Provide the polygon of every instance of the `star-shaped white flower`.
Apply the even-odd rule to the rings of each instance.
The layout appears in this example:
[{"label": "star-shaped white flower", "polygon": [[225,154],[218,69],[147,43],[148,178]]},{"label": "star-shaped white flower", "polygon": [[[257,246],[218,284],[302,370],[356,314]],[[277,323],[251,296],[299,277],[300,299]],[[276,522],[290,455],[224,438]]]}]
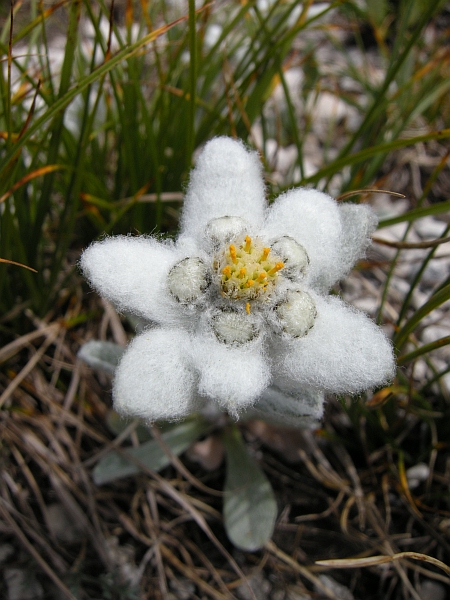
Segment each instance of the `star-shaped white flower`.
[{"label": "star-shaped white flower", "polygon": [[321,417],[324,393],[356,393],[387,382],[394,374],[392,346],[381,330],[367,316],[327,292],[336,281],[342,278],[364,253],[377,221],[369,206],[341,205],[324,193],[304,188],[292,189],[267,206],[259,156],[237,141],[222,136],[207,143],[191,175],[183,210],[180,233],[176,242],[160,240],[150,236],[116,236],[94,243],[83,253],[80,264],[89,282],[119,310],[137,314],[153,324],[131,342],[116,371],[113,392],[115,408],[122,413],[150,420],[183,418],[211,399],[235,417],[251,408],[255,414],[292,424],[308,424]]}]

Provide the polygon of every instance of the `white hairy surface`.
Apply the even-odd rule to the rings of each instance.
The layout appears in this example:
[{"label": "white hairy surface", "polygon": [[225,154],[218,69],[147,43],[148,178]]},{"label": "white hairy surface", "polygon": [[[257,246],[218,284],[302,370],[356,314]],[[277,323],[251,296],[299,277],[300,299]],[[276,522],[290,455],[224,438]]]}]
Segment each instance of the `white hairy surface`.
[{"label": "white hairy surface", "polygon": [[130,344],[115,373],[113,392],[114,406],[119,413],[142,418],[149,421],[162,420],[179,420],[200,407],[196,394],[196,375],[190,364],[189,353],[189,337],[184,331],[165,329],[149,329],[135,338]]},{"label": "white hairy surface", "polygon": [[391,344],[382,331],[374,322],[362,313],[335,297],[317,297],[315,299],[317,310],[317,317],[313,327],[305,337],[286,342],[277,362],[279,370],[300,384],[305,384],[335,393],[356,393],[387,382],[394,376],[394,362]]},{"label": "white hairy surface", "polygon": [[240,217],[251,222],[253,226],[261,227],[266,206],[264,186],[262,176],[262,167],[258,154],[253,151],[248,152],[243,143],[226,137],[218,137],[208,142],[199,157],[195,168],[191,174],[181,221],[181,234],[192,236],[202,240],[207,223],[215,218],[226,216]]},{"label": "white hairy surface", "polygon": [[307,281],[316,288],[329,288],[337,279],[341,260],[339,249],[342,227],[337,202],[329,196],[314,189],[298,188],[281,195],[268,210],[266,221],[263,231],[268,238],[276,238],[287,235],[291,237],[305,248],[309,258],[310,263],[307,273]]},{"label": "white hairy surface", "polygon": [[198,390],[201,395],[214,399],[222,407],[235,417],[245,409],[253,404],[269,384],[271,377],[270,370],[261,350],[261,345],[257,343],[240,346],[229,346],[215,339],[201,336],[196,339],[190,348],[193,361],[199,372]]}]

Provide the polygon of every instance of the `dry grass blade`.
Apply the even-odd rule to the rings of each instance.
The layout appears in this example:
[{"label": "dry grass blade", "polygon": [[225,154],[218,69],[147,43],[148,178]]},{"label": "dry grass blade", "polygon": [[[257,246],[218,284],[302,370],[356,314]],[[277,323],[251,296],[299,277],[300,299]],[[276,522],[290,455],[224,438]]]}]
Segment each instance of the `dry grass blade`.
[{"label": "dry grass blade", "polygon": [[25,378],[34,368],[44,355],[47,349],[57,338],[60,329],[55,329],[50,332],[47,338],[33,357],[28,362],[18,375],[14,378],[0,397],[0,408]]},{"label": "dry grass blade", "polygon": [[6,345],[0,349],[0,363],[5,361],[12,357],[24,347],[36,339],[45,336],[52,334],[55,330],[57,336],[61,325],[53,323],[42,329],[38,329],[20,337]]},{"label": "dry grass blade", "polygon": [[[187,511],[216,547],[220,553],[224,555],[235,570],[238,575],[242,578],[245,583],[247,579],[235,560],[219,541],[210,528],[202,514],[196,509],[185,495],[179,492],[171,485],[161,477],[154,473],[153,475],[160,485],[162,490],[163,490]],[[252,598],[256,600],[254,593],[249,584],[248,589]]]},{"label": "dry grass blade", "polygon": [[432,248],[448,242],[450,242],[450,236],[443,238],[438,238],[438,239],[420,242],[395,242],[375,237],[372,237],[372,241],[375,243],[386,246],[399,249],[423,249]]},{"label": "dry grass blade", "polygon": [[336,197],[336,201],[341,201],[357,195],[365,194],[363,195],[378,194],[388,194],[395,197],[400,198],[405,198],[405,195],[400,193],[387,190],[377,189],[372,189],[368,188],[370,189],[365,189],[355,190],[342,194]]},{"label": "dry grass blade", "polygon": [[224,594],[217,591],[213,588],[198,575],[195,570],[190,568],[177,558],[168,547],[161,543],[159,547],[163,556],[167,560],[189,580],[194,581],[198,586],[202,590],[216,600],[229,600],[234,597],[230,594]]},{"label": "dry grass blade", "polygon": [[450,567],[441,561],[430,556],[424,554],[413,552],[401,552],[388,556],[381,555],[365,558],[333,559],[317,561],[315,564],[332,568],[355,568],[375,566],[404,559],[411,559],[429,563],[441,569],[450,577]]},{"label": "dry grass blade", "polygon": [[305,567],[301,565],[291,557],[278,548],[273,542],[269,542],[265,547],[270,552],[294,569],[294,570],[316,586],[326,597],[332,600],[339,600],[339,598],[326,586],[322,583],[320,579],[313,574]]},{"label": "dry grass blade", "polygon": [[65,595],[68,600],[77,600],[77,599],[60,579],[26,537],[25,535],[9,513],[0,502],[0,513],[2,514],[2,518],[7,522],[16,536],[25,548],[26,549],[55,584]]},{"label": "dry grass blade", "polygon": [[0,262],[3,263],[10,264],[24,268],[29,270],[35,273],[37,273],[38,272],[34,269],[28,266],[18,262],[6,259],[0,258]]},{"label": "dry grass blade", "polygon": [[0,203],[4,202],[8,198],[16,191],[21,187],[33,179],[38,177],[43,176],[49,173],[66,168],[66,167],[62,165],[55,164],[53,165],[48,165],[40,168],[28,174],[18,181],[8,190],[0,197]]},{"label": "dry grass blade", "polygon": [[146,203],[167,202],[182,202],[184,198],[184,194],[181,192],[163,192],[160,194],[153,193],[149,194],[143,194],[139,196],[135,197],[129,197],[116,201],[119,206],[125,205],[137,203]]},{"label": "dry grass blade", "polygon": [[174,455],[169,446],[164,440],[161,433],[157,427],[152,427],[152,434],[168,457],[169,457],[172,464],[194,487],[211,495],[222,497],[224,492],[207,487],[200,481],[191,474],[178,457]]}]

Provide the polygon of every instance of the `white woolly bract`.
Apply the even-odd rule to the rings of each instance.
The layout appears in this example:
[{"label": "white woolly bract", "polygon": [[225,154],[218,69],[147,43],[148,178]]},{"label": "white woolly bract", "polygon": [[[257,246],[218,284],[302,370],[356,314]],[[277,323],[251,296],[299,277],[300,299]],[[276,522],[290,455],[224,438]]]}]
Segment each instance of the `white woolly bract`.
[{"label": "white woolly bract", "polygon": [[291,237],[305,248],[310,262],[305,279],[316,288],[328,288],[336,281],[340,266],[339,245],[341,237],[341,223],[337,204],[334,199],[318,191],[304,188],[299,188],[288,192],[279,197],[268,210],[265,224],[263,230],[265,237],[275,239],[286,235]]},{"label": "white woolly bract", "polygon": [[378,219],[370,206],[366,205],[357,205],[348,203],[339,205],[339,209],[342,225],[341,256],[342,266],[342,272],[339,277],[346,275],[357,261],[365,256],[365,252],[371,242],[370,236],[375,232],[378,224]]},{"label": "white woolly bract", "polygon": [[199,157],[195,168],[191,174],[181,220],[181,234],[191,236],[202,239],[208,222],[215,218],[226,216],[241,217],[251,222],[253,226],[260,227],[262,223],[266,204],[264,186],[262,176],[262,166],[257,153],[247,151],[243,143],[226,137],[218,137],[208,142]]},{"label": "white woolly bract", "polygon": [[196,394],[196,375],[190,364],[189,354],[190,342],[189,337],[185,332],[166,329],[150,329],[135,338],[130,344],[115,373],[113,392],[114,407],[120,413],[139,417],[149,421],[163,420],[180,420],[201,406]]},{"label": "white woolly bract", "polygon": [[214,399],[234,417],[238,417],[241,412],[255,402],[270,382],[270,367],[262,352],[261,344],[251,342],[242,346],[229,346],[208,336],[201,336],[194,341],[191,347],[191,353],[192,359],[199,373],[198,389],[201,395]]},{"label": "white woolly bract", "polygon": [[305,337],[287,342],[276,359],[281,372],[300,384],[304,384],[335,393],[356,393],[387,382],[394,376],[394,364],[392,346],[381,329],[370,318],[336,298],[315,296],[317,317],[312,328]]},{"label": "white woolly bract", "polygon": [[85,276],[101,295],[111,301],[119,311],[128,311],[150,320],[163,324],[178,324],[184,319],[178,305],[167,287],[167,275],[176,262],[185,257],[185,252],[177,250],[171,242],[164,243],[150,237],[115,236],[95,243],[85,250],[79,262]]}]

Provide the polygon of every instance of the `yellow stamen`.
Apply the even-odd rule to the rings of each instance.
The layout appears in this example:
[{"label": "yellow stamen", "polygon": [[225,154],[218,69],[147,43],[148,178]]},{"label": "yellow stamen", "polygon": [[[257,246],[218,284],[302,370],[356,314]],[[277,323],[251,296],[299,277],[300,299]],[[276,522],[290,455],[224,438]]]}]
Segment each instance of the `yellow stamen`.
[{"label": "yellow stamen", "polygon": [[273,275],[284,267],[284,263],[282,262],[278,262],[273,268],[268,271],[269,276],[270,275]]},{"label": "yellow stamen", "polygon": [[219,276],[220,293],[226,298],[243,301],[242,308],[246,307],[248,313],[252,301],[271,293],[279,278],[277,272],[285,266],[277,254],[274,248],[273,252],[270,247],[265,247],[260,240],[244,233],[242,237],[230,240],[218,255],[214,257],[214,269]]},{"label": "yellow stamen", "polygon": [[263,253],[260,259],[259,258],[259,262],[265,261],[267,258],[270,252],[270,247],[263,249]]},{"label": "yellow stamen", "polygon": [[247,314],[250,314],[251,312],[250,304],[248,301],[246,304],[246,310]]}]

